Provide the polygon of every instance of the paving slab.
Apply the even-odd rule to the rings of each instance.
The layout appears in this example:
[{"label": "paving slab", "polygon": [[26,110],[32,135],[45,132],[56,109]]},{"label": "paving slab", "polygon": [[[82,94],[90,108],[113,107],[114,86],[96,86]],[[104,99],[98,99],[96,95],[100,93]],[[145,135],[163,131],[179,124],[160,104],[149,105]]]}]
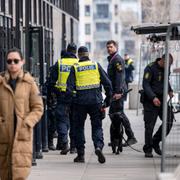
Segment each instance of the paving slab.
[{"label": "paving slab", "polygon": [[[139,142],[133,146],[134,149],[127,147],[123,149],[123,152],[118,155],[113,155],[111,149],[112,148],[108,147],[109,137],[109,131],[110,121],[108,117],[103,121],[104,134],[105,146],[103,150],[106,158],[106,164],[99,164],[96,155],[95,156],[93,144],[91,138],[91,130],[90,121],[87,117],[85,130],[86,138],[86,148],[85,163],[81,164],[73,163],[73,159],[75,158],[76,154],[60,155],[58,151],[51,151],[47,153],[44,153],[44,158],[41,160],[37,160],[37,166],[33,167],[30,175],[28,180],[58,180],[62,179],[69,180],[156,180],[157,175],[160,171],[160,164],[161,160],[159,156],[154,154],[154,158],[150,159],[144,158],[144,154],[142,151],[144,140],[144,125],[142,112],[140,109],[138,117],[136,114],[136,110],[126,110],[126,113],[131,121],[132,127]],[[136,150],[140,151],[142,152],[137,152]]]}]

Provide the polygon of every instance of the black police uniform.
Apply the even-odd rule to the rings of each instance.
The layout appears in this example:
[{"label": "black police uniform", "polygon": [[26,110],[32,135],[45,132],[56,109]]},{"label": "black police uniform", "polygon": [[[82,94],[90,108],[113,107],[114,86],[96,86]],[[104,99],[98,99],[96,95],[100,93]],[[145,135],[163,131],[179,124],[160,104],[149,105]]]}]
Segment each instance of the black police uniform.
[{"label": "black police uniform", "polygon": [[[119,124],[121,121],[125,129],[126,134],[128,138],[128,144],[134,144],[136,141],[134,134],[131,128],[131,126],[129,120],[125,114],[124,111],[124,98],[122,98],[116,101],[112,101],[109,112],[112,123],[111,122],[110,133],[111,143],[113,143],[114,139],[118,139],[119,138],[119,134],[118,130],[119,126]],[[125,79],[125,66],[124,61],[120,55],[117,52],[110,56],[108,56],[109,65],[108,66],[108,74],[110,79],[112,83],[113,90],[113,94],[118,93],[124,93],[127,89]],[[114,113],[118,113],[116,112],[121,112],[119,115],[113,116]],[[133,141],[132,143],[129,141]]]},{"label": "black police uniform", "polygon": [[[152,157],[152,148],[154,148],[155,152],[159,154],[160,156],[161,152],[159,147],[159,143],[162,139],[162,124],[157,131],[153,137],[153,131],[158,115],[162,121],[162,111],[163,99],[164,69],[159,66],[158,62],[159,58],[154,62],[153,62],[148,65],[147,66],[144,71],[143,81],[144,97],[143,102],[144,112],[145,132],[145,144],[143,148],[145,155],[149,152]],[[172,127],[173,123],[174,115],[173,115],[171,107],[168,106],[167,128],[167,135],[168,135]],[[153,104],[153,100],[156,96],[159,99],[161,103],[160,107],[158,107]],[[169,92],[173,90],[172,89],[169,82]]]},{"label": "black police uniform", "polygon": [[[57,125],[58,141],[59,139],[58,146],[62,146],[62,150],[65,149],[67,150],[68,146],[68,131],[70,126],[70,122],[72,122],[70,119],[70,113],[71,109],[72,97],[67,95],[66,92],[60,92],[55,86],[58,79],[58,61],[52,68],[50,74],[50,79],[51,89],[53,89],[53,92],[57,95],[57,99],[56,116]],[[63,54],[63,58],[77,58],[74,53],[68,52],[67,52]],[[74,144],[74,133],[71,131],[70,135],[71,133],[70,139],[72,143],[70,144]],[[71,130],[74,129],[73,127]],[[74,146],[76,145],[71,145]],[[71,124],[72,126],[72,123]]]},{"label": "black police uniform", "polygon": [[[44,95],[47,97],[47,111],[48,127],[48,146],[50,150],[55,150],[56,148],[54,146],[53,140],[55,132],[56,132],[56,121],[55,112],[57,101],[56,94],[51,91],[50,80],[50,74],[51,73],[49,73],[46,79],[46,82],[44,83],[43,94]],[[49,70],[49,72],[51,72],[52,67],[50,67]]]},{"label": "black police uniform", "polygon": [[[100,88],[96,88],[83,90],[76,90],[76,81],[75,70],[72,66],[71,70],[67,83],[67,93],[71,94],[75,89],[76,93],[76,96],[74,101],[75,107],[75,123],[74,121],[75,127],[75,142],[77,150],[78,156],[84,157],[82,159],[78,160],[74,160],[74,162],[80,162],[80,160],[84,161],[85,138],[84,133],[84,126],[87,115],[88,113],[90,116],[92,128],[92,141],[93,139],[95,149],[99,148],[101,151],[104,145],[103,132],[102,126],[101,111],[101,110],[103,99],[101,91],[101,86]],[[111,83],[107,75],[100,65],[101,64],[98,64],[98,68],[100,75],[100,82],[103,86],[105,90],[107,99],[106,97],[107,102],[108,102],[111,96],[112,92],[112,88]],[[79,60],[79,62],[88,61],[89,61],[89,57],[84,57]],[[101,162],[102,163],[105,161]]]}]

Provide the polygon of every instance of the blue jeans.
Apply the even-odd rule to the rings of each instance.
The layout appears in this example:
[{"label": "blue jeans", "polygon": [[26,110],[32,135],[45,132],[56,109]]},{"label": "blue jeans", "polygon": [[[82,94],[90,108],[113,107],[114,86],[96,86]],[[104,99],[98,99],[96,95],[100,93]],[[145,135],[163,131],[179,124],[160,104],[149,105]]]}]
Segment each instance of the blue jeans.
[{"label": "blue jeans", "polygon": [[57,130],[58,136],[60,143],[64,144],[68,143],[68,134],[69,126],[70,122],[69,121],[70,105],[68,104],[62,103],[58,103],[56,109],[56,114]]}]

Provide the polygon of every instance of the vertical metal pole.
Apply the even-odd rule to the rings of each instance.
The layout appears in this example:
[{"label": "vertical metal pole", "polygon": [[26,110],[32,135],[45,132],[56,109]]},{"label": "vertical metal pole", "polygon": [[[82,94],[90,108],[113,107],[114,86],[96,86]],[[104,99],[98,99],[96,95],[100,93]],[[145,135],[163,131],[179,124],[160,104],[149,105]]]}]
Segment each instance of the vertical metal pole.
[{"label": "vertical metal pole", "polygon": [[169,78],[168,80],[169,72],[169,47],[170,33],[172,28],[171,25],[168,28],[166,37],[165,56],[165,60],[164,75],[164,79],[163,96],[163,110],[162,133],[162,148],[161,165],[161,172],[165,172],[165,156],[166,140],[166,134],[167,118],[167,105],[168,89],[168,84]]},{"label": "vertical metal pole", "polygon": [[140,85],[141,77],[141,73],[142,59],[142,52],[143,46],[141,43],[140,52],[140,60],[139,64],[140,62],[139,67],[139,74],[138,83],[138,87],[137,100],[137,107],[136,116],[138,116],[139,108],[139,93]]},{"label": "vertical metal pole", "polygon": [[16,28],[15,33],[15,44],[17,48],[20,48],[20,5],[19,0],[16,0],[16,26],[15,30]]},{"label": "vertical metal pole", "polygon": [[27,65],[27,69],[30,70],[30,65],[29,58],[30,54],[29,47],[30,47],[29,42],[30,44],[29,35],[29,24],[30,16],[29,18],[30,14],[30,8],[31,10],[30,5],[31,5],[29,0],[26,0],[25,3],[25,13],[26,11],[25,18],[25,50],[26,48],[25,53],[25,57]]},{"label": "vertical metal pole", "polygon": [[41,121],[42,123],[42,150],[43,152],[47,152],[49,151],[48,146],[48,127],[47,112],[47,105],[46,98],[44,95],[43,99],[44,105],[44,113]]}]

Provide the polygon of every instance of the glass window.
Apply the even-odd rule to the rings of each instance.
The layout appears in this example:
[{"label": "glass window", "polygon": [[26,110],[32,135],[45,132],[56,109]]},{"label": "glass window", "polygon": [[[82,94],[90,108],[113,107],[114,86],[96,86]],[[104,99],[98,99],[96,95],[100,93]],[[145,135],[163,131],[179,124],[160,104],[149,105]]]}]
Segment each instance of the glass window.
[{"label": "glass window", "polygon": [[115,34],[118,34],[118,23],[115,23]]},{"label": "glass window", "polygon": [[108,23],[96,23],[96,30],[99,32],[110,31],[110,24]]},{"label": "glass window", "polygon": [[20,5],[20,11],[19,9],[20,13],[20,18],[24,19],[23,18],[23,0],[21,0],[20,3],[19,7]]},{"label": "glass window", "polygon": [[51,5],[50,10],[50,28],[53,28],[53,9]]},{"label": "glass window", "polygon": [[0,26],[3,27],[3,16],[0,15]]},{"label": "glass window", "polygon": [[85,5],[85,16],[90,16],[90,5]]},{"label": "glass window", "polygon": [[96,44],[96,49],[100,50],[98,49],[100,49],[104,51],[105,51],[106,43],[108,41],[97,41]]},{"label": "glass window", "polygon": [[100,18],[108,18],[109,14],[109,8],[108,4],[97,4],[97,17]]},{"label": "glass window", "polygon": [[47,24],[48,29],[50,26],[50,21],[49,23],[50,18],[49,9],[49,5],[47,3],[46,7],[47,9],[46,13],[47,12],[46,14]]},{"label": "glass window", "polygon": [[86,42],[85,45],[88,49],[89,53],[91,50],[91,43],[90,42]]},{"label": "glass window", "polygon": [[34,11],[34,15],[33,13],[34,17],[34,22],[36,25],[37,21],[37,3],[36,5],[37,1],[35,0],[34,1],[34,9],[33,7]]},{"label": "glass window", "polygon": [[44,1],[43,3],[43,26],[46,26],[46,11],[45,13],[46,9],[46,5]]},{"label": "glass window", "polygon": [[12,14],[12,0],[9,0],[9,14],[13,15]]},{"label": "glass window", "polygon": [[114,6],[114,11],[116,17],[118,14],[118,5],[116,3]]},{"label": "glass window", "polygon": [[5,12],[5,0],[0,0],[0,10],[1,12]]},{"label": "glass window", "polygon": [[91,28],[90,24],[85,24],[85,33],[86,35],[90,35],[91,33]]},{"label": "glass window", "polygon": [[41,0],[38,1],[39,5],[39,12],[38,10],[39,14],[39,23],[41,26],[42,22],[42,18],[41,20],[42,16],[41,14],[42,10],[42,6],[41,2],[42,4]]}]

